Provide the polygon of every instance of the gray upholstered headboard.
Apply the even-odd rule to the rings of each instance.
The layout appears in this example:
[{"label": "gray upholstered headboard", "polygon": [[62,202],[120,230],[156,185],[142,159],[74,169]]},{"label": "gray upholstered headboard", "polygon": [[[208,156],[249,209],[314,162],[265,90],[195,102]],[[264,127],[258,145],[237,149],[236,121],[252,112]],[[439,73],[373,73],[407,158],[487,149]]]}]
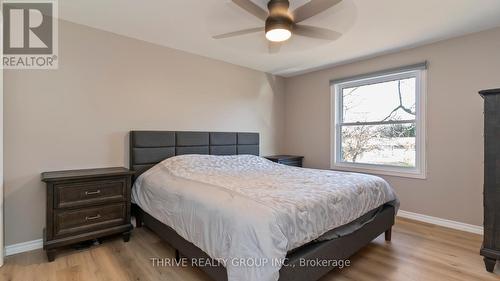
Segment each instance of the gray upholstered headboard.
[{"label": "gray upholstered headboard", "polygon": [[136,172],[134,179],[156,164],[172,156],[187,154],[233,155],[246,154],[259,155],[259,133],[253,133],[210,132],[192,132],[170,131],[130,131],[130,169]]}]

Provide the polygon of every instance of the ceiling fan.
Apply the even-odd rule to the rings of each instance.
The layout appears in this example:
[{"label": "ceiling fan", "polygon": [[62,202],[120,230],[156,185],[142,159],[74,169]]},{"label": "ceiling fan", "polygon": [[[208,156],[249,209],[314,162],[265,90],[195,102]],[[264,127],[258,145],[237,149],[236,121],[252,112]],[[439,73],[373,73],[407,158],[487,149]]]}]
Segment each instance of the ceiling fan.
[{"label": "ceiling fan", "polygon": [[343,0],[313,0],[299,7],[292,12],[289,11],[290,4],[288,0],[270,0],[267,5],[269,10],[266,11],[254,3],[250,0],[232,0],[232,2],[244,10],[262,20],[265,21],[265,27],[251,28],[213,36],[214,39],[221,39],[249,34],[264,31],[267,39],[270,43],[269,47],[271,53],[279,50],[280,44],[290,38],[293,34],[308,37],[329,40],[334,40],[340,37],[340,33],[329,29],[299,24],[299,23],[316,15],[327,9],[332,7],[341,2]]}]

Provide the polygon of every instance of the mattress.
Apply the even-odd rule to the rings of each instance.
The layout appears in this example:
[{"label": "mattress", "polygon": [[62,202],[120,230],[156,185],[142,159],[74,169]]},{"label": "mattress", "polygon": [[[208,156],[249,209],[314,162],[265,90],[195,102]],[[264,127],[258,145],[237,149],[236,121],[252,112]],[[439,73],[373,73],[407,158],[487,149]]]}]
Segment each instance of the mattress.
[{"label": "mattress", "polygon": [[224,156],[200,155],[183,155],[166,159],[141,175],[135,182],[132,192],[132,200],[150,215],[175,230],[180,236],[189,241],[226,267],[229,281],[243,280],[254,281],[274,281],[279,279],[279,270],[287,252],[318,239],[324,239],[334,229],[339,229],[389,202],[397,202],[397,197],[394,191],[385,180],[375,176],[362,174],[291,167],[275,163],[260,157],[248,155]]}]

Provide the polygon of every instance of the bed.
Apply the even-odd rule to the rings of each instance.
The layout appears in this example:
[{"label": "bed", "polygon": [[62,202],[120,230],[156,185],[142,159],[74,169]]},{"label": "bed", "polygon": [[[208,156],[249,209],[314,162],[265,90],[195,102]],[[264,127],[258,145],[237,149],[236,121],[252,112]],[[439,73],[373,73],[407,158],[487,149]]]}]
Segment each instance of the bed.
[{"label": "bed", "polygon": [[138,227],[145,225],[176,249],[176,258],[185,257],[197,264],[208,260],[200,268],[216,281],[255,280],[263,281],[288,280],[316,280],[384,232],[387,241],[391,240],[391,231],[397,207],[397,198],[386,182],[377,177],[352,173],[325,171],[290,167],[274,163],[259,157],[259,133],[187,132],[160,131],[131,131],[130,136],[130,168],[136,172],[134,179],[132,211]]}]

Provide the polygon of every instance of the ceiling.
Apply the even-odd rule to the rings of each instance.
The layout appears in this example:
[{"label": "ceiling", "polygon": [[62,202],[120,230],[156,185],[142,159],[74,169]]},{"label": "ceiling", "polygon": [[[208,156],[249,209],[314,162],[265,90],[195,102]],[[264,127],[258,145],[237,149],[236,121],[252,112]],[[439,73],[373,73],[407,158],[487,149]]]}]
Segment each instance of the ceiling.
[{"label": "ceiling", "polygon": [[[249,28],[263,26],[263,22],[239,8],[229,0],[65,0],[59,2],[59,16],[66,20],[169,47],[278,75],[290,76],[357,59],[407,48],[461,35],[500,26],[500,0],[344,0],[339,4],[303,22],[303,24],[333,29],[343,34],[337,41],[328,41],[294,36],[284,44],[279,53],[270,54],[263,32],[233,38],[216,40],[212,39],[213,35]],[[307,0],[290,0],[291,8],[297,7],[307,2]],[[268,0],[252,0],[264,8]]]}]

